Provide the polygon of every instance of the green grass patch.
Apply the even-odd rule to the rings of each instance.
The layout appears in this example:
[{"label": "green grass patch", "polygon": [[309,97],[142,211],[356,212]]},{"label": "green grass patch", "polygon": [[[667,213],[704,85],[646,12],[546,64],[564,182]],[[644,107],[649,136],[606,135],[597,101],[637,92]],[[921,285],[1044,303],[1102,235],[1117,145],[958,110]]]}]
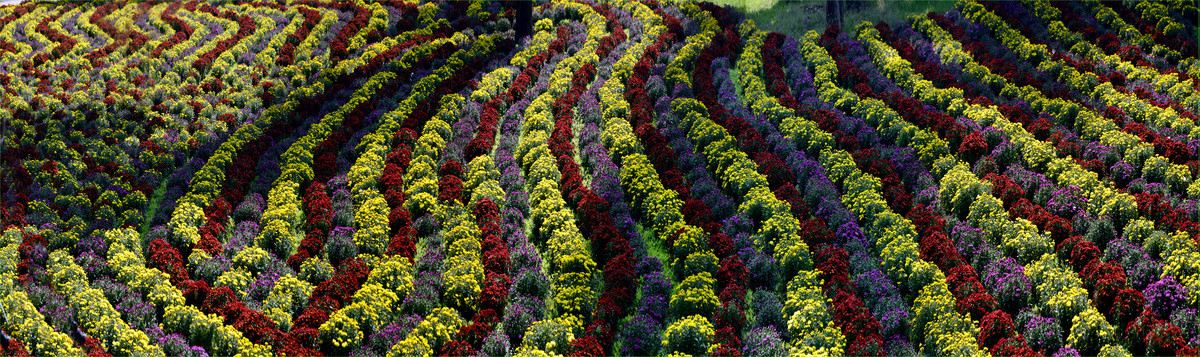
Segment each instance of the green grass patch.
[{"label": "green grass patch", "polygon": [[736,66],[737,55],[730,59],[734,63],[730,63],[729,74],[732,82],[735,88],[735,93],[740,101],[742,97],[742,90],[739,79],[739,73]]},{"label": "green grass patch", "polygon": [[151,223],[156,214],[165,193],[166,188],[168,184],[168,180],[165,178],[160,181],[159,186],[155,188],[148,202],[144,220],[140,226],[139,233],[140,236],[145,236],[147,233]]},{"label": "green grass patch", "polygon": [[639,222],[636,226],[640,235],[642,235],[644,241],[646,242],[648,254],[659,259],[663,265],[663,274],[670,282],[675,282],[674,273],[670,268],[671,260],[669,249],[665,247],[664,243],[657,238],[652,228],[645,228]]},{"label": "green grass patch", "polygon": [[[754,20],[759,28],[769,31],[779,32],[790,37],[798,37],[809,31],[823,32],[829,24],[826,20],[826,2],[813,0],[714,0],[714,4],[730,6],[747,14],[747,17]],[[873,23],[884,21],[890,24],[905,22],[909,15],[948,11],[954,7],[955,1],[951,0],[872,0],[868,1],[847,1],[843,21],[843,27],[852,27],[862,21],[869,21]]]}]

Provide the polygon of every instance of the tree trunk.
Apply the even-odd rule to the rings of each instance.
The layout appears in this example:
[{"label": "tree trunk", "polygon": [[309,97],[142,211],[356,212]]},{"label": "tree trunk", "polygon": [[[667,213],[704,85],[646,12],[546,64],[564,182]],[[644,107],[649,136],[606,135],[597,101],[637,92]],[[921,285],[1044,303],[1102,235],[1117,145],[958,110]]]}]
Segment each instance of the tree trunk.
[{"label": "tree trunk", "polygon": [[512,9],[513,9],[515,17],[514,29],[516,33],[516,38],[518,41],[523,38],[532,34],[533,30],[532,15],[533,1],[523,0],[519,0],[515,1],[505,1],[506,5]]},{"label": "tree trunk", "polygon": [[826,20],[828,25],[837,25],[840,29],[842,26],[845,5],[843,1],[837,0],[830,0],[825,2],[826,4]]}]

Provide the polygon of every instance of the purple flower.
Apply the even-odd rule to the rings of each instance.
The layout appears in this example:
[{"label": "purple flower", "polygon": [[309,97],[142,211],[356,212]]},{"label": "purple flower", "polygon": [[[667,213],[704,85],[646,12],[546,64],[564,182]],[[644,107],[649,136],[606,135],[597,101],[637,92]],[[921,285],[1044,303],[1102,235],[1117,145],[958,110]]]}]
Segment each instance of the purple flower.
[{"label": "purple flower", "polygon": [[84,271],[87,275],[89,280],[95,280],[103,276],[111,276],[111,270],[109,265],[106,260],[95,253],[91,251],[86,251],[76,257],[75,261]]},{"label": "purple flower", "polygon": [[364,346],[371,346],[378,354],[383,354],[397,341],[403,340],[423,319],[421,316],[414,314],[405,314],[400,317],[394,322],[390,324],[370,335],[368,337]]},{"label": "purple flower", "polygon": [[1144,293],[1148,304],[1160,318],[1168,318],[1177,308],[1186,306],[1187,302],[1186,296],[1187,292],[1185,288],[1175,280],[1174,276],[1167,276],[1149,285]]},{"label": "purple flower", "polygon": [[1027,300],[1031,294],[1031,282],[1024,274],[1024,267],[1020,265],[1011,257],[1006,257],[989,265],[983,278],[983,282],[1002,309],[1015,309],[1025,305]]},{"label": "purple flower", "polygon": [[1118,187],[1123,187],[1133,180],[1133,178],[1137,177],[1137,173],[1134,169],[1132,165],[1124,161],[1119,161],[1113,165],[1110,170],[1110,177],[1117,186]]},{"label": "purple flower", "polygon": [[244,221],[236,225],[230,239],[226,242],[224,247],[226,251],[238,251],[252,244],[256,238],[260,228],[256,222],[250,221]]},{"label": "purple flower", "polygon": [[778,332],[774,327],[768,326],[754,329],[748,333],[743,341],[743,355],[748,356],[787,356],[789,347],[786,343],[781,340]]},{"label": "purple flower", "polygon": [[1057,190],[1051,198],[1049,204],[1045,206],[1047,210],[1059,217],[1074,217],[1076,213],[1083,212],[1087,204],[1087,196],[1084,196],[1084,190],[1074,186],[1069,186]]},{"label": "purple flower", "polygon": [[95,253],[97,255],[104,256],[108,256],[108,244],[104,242],[104,238],[99,236],[90,236],[76,242],[76,252],[73,253],[77,255],[87,252]]},{"label": "purple flower", "polygon": [[1050,317],[1035,316],[1031,317],[1025,325],[1024,336],[1030,348],[1043,353],[1057,350],[1063,346],[1063,330],[1057,319]]},{"label": "purple flower", "polygon": [[1068,346],[1060,348],[1057,352],[1052,355],[1052,357],[1081,357],[1078,351],[1071,347]]},{"label": "purple flower", "polygon": [[634,356],[652,355],[656,354],[662,344],[658,333],[662,330],[662,323],[651,317],[639,314],[635,316],[628,322],[621,326],[620,338],[621,342],[621,355]]}]

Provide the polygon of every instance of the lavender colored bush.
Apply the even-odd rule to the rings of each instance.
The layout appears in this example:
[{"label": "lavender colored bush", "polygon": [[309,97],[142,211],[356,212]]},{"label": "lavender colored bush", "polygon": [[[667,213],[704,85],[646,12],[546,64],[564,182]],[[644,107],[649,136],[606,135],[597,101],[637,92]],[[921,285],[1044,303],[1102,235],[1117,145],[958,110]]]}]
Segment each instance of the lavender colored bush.
[{"label": "lavender colored bush", "polygon": [[781,340],[778,332],[773,326],[756,328],[748,332],[742,340],[743,346],[742,352],[744,356],[763,356],[784,357],[789,355],[789,347],[787,343]]},{"label": "lavender colored bush", "polygon": [[646,315],[638,314],[622,326],[620,330],[620,337],[621,344],[620,351],[623,356],[640,356],[655,355],[661,346],[661,338],[656,332],[660,331],[664,328],[659,321]]},{"label": "lavender colored bush", "polygon": [[355,229],[351,227],[339,227],[333,228],[325,242],[325,252],[327,253],[330,263],[335,266],[339,266],[344,260],[358,256],[358,248],[353,239]]},{"label": "lavender colored bush", "polygon": [[1176,309],[1187,305],[1186,290],[1182,285],[1177,282],[1173,276],[1166,276],[1148,286],[1144,293],[1148,307],[1152,309],[1160,318],[1167,318],[1173,314]]}]

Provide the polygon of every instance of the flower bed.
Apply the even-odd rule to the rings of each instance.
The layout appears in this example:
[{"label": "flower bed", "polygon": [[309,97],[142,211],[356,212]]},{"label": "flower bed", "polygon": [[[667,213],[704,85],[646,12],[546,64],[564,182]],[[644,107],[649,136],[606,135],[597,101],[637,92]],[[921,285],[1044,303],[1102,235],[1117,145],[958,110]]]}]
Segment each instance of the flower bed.
[{"label": "flower bed", "polygon": [[131,3],[0,6],[0,204],[0,281],[5,355],[449,355],[1024,355],[1193,355],[1200,346],[1200,247],[1197,108],[1196,7],[1191,2],[958,2],[953,10],[887,23],[832,27],[796,38],[761,30],[736,10],[707,3],[568,1],[534,4],[529,37],[515,38],[518,9],[502,2],[302,2]]}]

